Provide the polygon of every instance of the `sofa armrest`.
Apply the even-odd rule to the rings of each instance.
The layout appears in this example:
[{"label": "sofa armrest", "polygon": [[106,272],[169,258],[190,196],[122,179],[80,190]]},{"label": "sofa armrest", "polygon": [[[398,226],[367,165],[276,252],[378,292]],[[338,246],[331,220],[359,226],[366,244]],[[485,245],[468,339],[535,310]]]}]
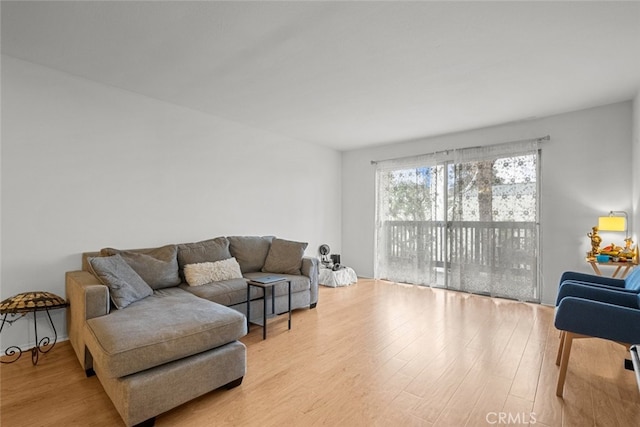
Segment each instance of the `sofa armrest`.
[{"label": "sofa armrest", "polygon": [[584,282],[602,285],[612,286],[621,288],[625,288],[625,281],[622,279],[611,278],[603,276],[596,275],[570,271],[565,271],[562,275],[560,279],[560,286],[565,281],[569,280],[579,282]]},{"label": "sofa armrest", "polygon": [[310,281],[310,306],[314,308],[318,301],[318,294],[319,272],[319,262],[317,258],[313,257],[303,257],[301,271],[303,275],[309,277]]},{"label": "sofa armrest", "polygon": [[65,282],[66,296],[69,303],[67,310],[67,330],[69,339],[83,368],[86,371],[92,369],[92,359],[90,353],[86,350],[83,332],[86,320],[108,314],[110,308],[109,291],[107,287],[100,283],[98,279],[90,273],[85,271],[72,271],[65,274]]},{"label": "sofa armrest", "polygon": [[638,308],[638,294],[627,290],[613,287],[606,287],[596,286],[592,284],[584,284],[580,282],[565,281],[560,288],[557,299],[556,306],[560,304],[563,298],[568,297],[575,297],[634,308]]}]

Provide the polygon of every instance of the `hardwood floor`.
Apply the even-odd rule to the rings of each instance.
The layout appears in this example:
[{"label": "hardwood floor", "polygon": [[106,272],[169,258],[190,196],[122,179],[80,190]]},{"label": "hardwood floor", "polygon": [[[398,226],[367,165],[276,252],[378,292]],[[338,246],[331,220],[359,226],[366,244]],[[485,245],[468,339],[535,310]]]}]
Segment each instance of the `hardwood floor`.
[{"label": "hardwood floor", "polygon": [[[255,325],[243,341],[248,346],[248,370],[242,385],[234,389],[214,391],[157,417],[156,426],[274,426],[278,425],[377,426],[471,426],[494,425],[585,426],[633,426],[640,420],[640,396],[633,372],[623,369],[623,359],[629,356],[623,346],[594,338],[574,341],[563,399],[555,397],[558,368],[554,363],[560,336],[553,326],[553,308],[441,290],[362,279],[355,285],[344,288],[321,288],[317,309],[294,311],[292,328],[289,332],[285,315],[270,321],[268,339],[263,342],[261,329]],[[124,425],[95,377],[86,378],[67,341],[40,359],[39,365],[33,368],[27,353],[18,363],[0,366],[2,427],[38,426],[113,426]]]}]

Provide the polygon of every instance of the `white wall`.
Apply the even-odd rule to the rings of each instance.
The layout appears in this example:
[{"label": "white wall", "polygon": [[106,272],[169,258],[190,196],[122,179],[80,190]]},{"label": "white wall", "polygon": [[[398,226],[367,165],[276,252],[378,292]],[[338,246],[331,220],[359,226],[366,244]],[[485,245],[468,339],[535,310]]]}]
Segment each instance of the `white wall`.
[{"label": "white wall", "polygon": [[636,95],[633,102],[633,132],[632,155],[632,201],[633,211],[632,220],[630,226],[632,226],[634,231],[633,238],[637,245],[640,234],[638,227],[640,224],[640,90]]},{"label": "white wall", "polygon": [[[150,247],[164,244],[201,240],[223,235],[272,235],[309,242],[307,254],[316,255],[319,244],[326,243],[340,251],[340,204],[341,156],[339,152],[257,130],[205,114],[96,83],[10,57],[2,56],[2,246],[1,299],[30,290],[45,290],[64,296],[64,272],[80,268],[80,253],[108,246],[123,248]],[[2,350],[11,345],[24,345],[33,341],[32,315],[2,330]],[[60,335],[65,338],[64,310],[57,310],[53,315]]]},{"label": "white wall", "polygon": [[[543,143],[541,166],[541,252],[543,276],[542,303],[554,304],[559,275],[566,270],[589,271],[589,266],[584,263],[584,256],[590,247],[586,234],[597,222],[597,217],[611,210],[631,210],[631,174],[632,102],[626,102],[544,118],[402,143],[352,151],[343,153],[342,258],[344,263],[353,267],[360,276],[373,276],[374,242],[374,168],[369,161],[421,154],[446,149],[485,145],[550,135],[551,141]],[[622,237],[613,235],[618,244],[622,244]],[[610,236],[603,235],[606,243]]]}]

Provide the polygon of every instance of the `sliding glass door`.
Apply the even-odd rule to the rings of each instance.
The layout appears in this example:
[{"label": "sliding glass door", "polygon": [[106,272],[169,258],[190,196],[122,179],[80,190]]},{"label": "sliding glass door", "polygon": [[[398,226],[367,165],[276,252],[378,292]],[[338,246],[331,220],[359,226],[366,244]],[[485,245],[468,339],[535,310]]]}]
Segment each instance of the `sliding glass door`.
[{"label": "sliding glass door", "polygon": [[444,213],[445,200],[443,191],[446,178],[446,166],[442,165],[426,165],[381,171],[377,172],[377,224],[376,277],[407,283],[441,286],[445,285],[444,269],[446,260],[445,230],[446,224]]},{"label": "sliding glass door", "polygon": [[521,143],[455,151],[378,163],[376,173],[376,252],[375,275],[379,278],[400,282],[432,286],[530,301],[539,301],[538,278],[538,176],[539,150],[537,145]]}]

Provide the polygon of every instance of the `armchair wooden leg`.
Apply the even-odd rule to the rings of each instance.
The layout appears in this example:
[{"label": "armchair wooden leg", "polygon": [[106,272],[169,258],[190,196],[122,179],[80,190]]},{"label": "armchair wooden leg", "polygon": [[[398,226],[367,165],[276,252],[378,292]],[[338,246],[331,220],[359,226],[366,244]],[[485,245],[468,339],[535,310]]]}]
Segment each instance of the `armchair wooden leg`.
[{"label": "armchair wooden leg", "polygon": [[559,374],[556,392],[557,397],[563,397],[563,389],[567,371],[568,365],[572,344],[574,338],[574,334],[570,332],[565,331],[563,340],[563,344],[561,346],[562,350],[562,354]]},{"label": "armchair wooden leg", "polygon": [[561,331],[560,336],[560,341],[559,345],[555,364],[558,366],[560,365],[564,342],[565,340],[565,331]]}]

